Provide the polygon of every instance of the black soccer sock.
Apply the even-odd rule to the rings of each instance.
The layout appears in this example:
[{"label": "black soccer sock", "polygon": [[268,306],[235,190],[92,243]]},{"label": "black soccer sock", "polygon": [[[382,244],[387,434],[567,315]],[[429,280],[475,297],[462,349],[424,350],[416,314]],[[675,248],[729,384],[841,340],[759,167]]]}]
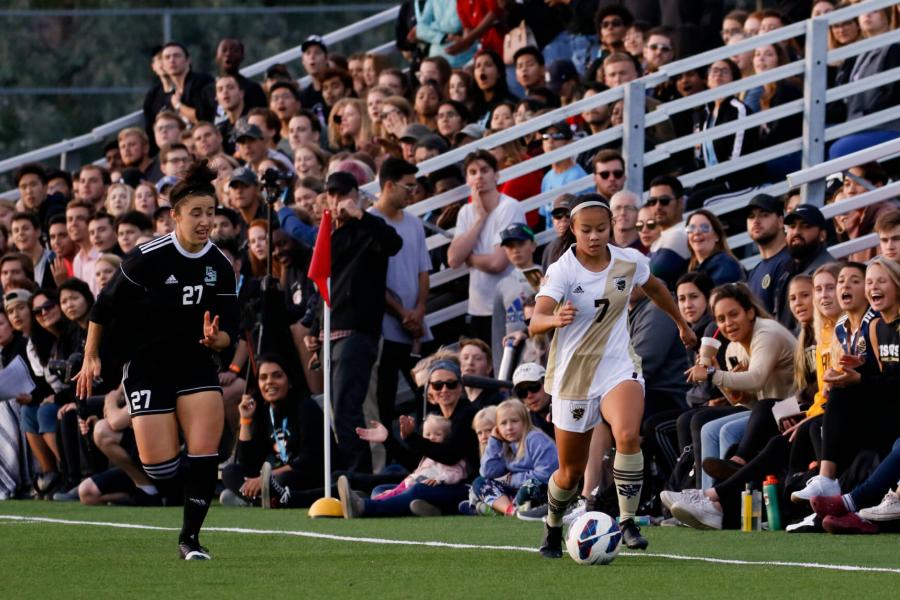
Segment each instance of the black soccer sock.
[{"label": "black soccer sock", "polygon": [[219,459],[218,454],[204,455],[197,456],[188,454],[187,459],[188,469],[184,489],[184,501],[183,526],[179,538],[180,542],[199,543],[198,536],[208,511],[215,489]]},{"label": "black soccer sock", "polygon": [[142,464],[143,469],[163,498],[181,503],[183,495],[183,483],[181,465],[181,456],[179,455],[171,459],[159,463],[149,464]]}]

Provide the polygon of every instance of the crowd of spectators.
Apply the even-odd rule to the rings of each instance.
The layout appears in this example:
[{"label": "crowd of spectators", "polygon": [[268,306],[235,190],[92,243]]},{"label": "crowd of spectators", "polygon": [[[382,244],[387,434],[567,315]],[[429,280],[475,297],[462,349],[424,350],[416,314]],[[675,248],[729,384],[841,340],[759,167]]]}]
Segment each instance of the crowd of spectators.
[{"label": "crowd of spectators", "polygon": [[[803,127],[800,113],[705,141],[646,169],[647,197],[628,191],[621,146],[615,141],[499,184],[499,171],[623,123],[623,102],[597,107],[486,151],[473,144],[464,161],[421,176],[415,165],[563,106],[625,84],[701,50],[734,43],[849,4],[843,1],[783,2],[780,9],[724,12],[722,2],[703,2],[705,10],[670,12],[668,3],[558,0],[417,0],[403,3],[396,29],[404,68],[381,54],[337,55],[315,34],[302,43],[302,68],[310,83],[298,85],[299,65],[274,65],[260,84],[239,74],[245,47],[235,38],[220,40],[214,76],[193,64],[187,45],[171,41],[153,52],[150,65],[156,78],[143,101],[144,126],[123,128],[104,151],[104,160],[69,173],[29,163],[14,173],[19,201],[0,203],[0,344],[4,368],[20,357],[35,387],[0,405],[0,498],[29,496],[86,503],[167,504],[139,467],[115,351],[126,331],[104,346],[104,375],[93,398],[74,398],[71,376],[78,371],[91,307],[127,252],[174,229],[166,195],[193,163],[205,160],[219,174],[212,238],[232,263],[243,314],[242,337],[219,358],[227,430],[221,447],[222,505],[303,508],[322,495],[323,295],[332,309],[333,466],[345,516],[539,513],[557,461],[543,377],[550,341],[528,331],[543,272],[572,245],[569,193],[527,212],[521,202],[588,176],[613,210],[611,242],[650,255],[651,270],[667,284],[697,335],[722,342],[717,358],[701,363],[697,347],[685,353],[672,322],[638,292],[630,300],[630,333],[647,382],[643,435],[649,476],[641,511],[704,527],[734,526],[740,491],[771,473],[795,483],[794,499],[809,500],[864,486],[824,520],[831,529],[860,530],[900,510],[856,515],[896,485],[898,421],[890,387],[897,381],[897,322],[900,293],[900,201],[888,200],[827,219],[816,205],[758,192],[741,210],[720,219],[717,202],[781,179],[799,166],[799,152],[686,188],[680,176],[796,138]],[[789,78],[669,116],[646,130],[646,149],[801,98],[802,82]],[[645,110],[802,59],[802,45],[788,39],[684,73],[647,91]],[[829,179],[826,203],[841,202],[897,179],[890,162],[860,165]],[[829,86],[854,81],[900,65],[900,44],[887,44],[829,67]],[[828,104],[830,124],[897,105],[900,86],[891,83]],[[831,49],[893,30],[900,14],[894,7],[830,26]],[[306,274],[326,209],[330,212],[332,289],[320,290]],[[897,122],[835,140],[828,152],[835,157],[900,136]],[[826,248],[876,231],[880,244],[837,263]],[[414,217],[404,208],[464,185],[468,197]],[[604,476],[588,472],[578,508],[604,506]],[[427,313],[467,300],[466,314],[448,323],[429,323]],[[431,275],[468,266],[468,277],[431,288]],[[888,458],[878,472],[856,466],[863,450]],[[729,249],[728,238],[745,230],[753,243],[744,253]],[[611,451],[602,423],[595,432],[596,452]],[[551,243],[539,249],[537,233],[553,232]],[[381,188],[375,197],[359,189],[374,180]],[[746,271],[740,259],[759,254],[754,267]],[[798,480],[815,463],[812,483]]]}]

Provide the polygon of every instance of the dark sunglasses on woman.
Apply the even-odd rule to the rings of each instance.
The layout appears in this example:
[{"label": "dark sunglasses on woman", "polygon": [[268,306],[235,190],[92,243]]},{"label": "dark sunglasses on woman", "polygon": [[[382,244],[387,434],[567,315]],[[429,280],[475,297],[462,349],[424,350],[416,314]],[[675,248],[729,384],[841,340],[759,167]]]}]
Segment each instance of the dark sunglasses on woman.
[{"label": "dark sunglasses on woman", "polygon": [[459,380],[450,380],[446,381],[438,380],[429,383],[429,386],[433,389],[438,392],[443,390],[445,386],[449,390],[455,390],[459,385]]},{"label": "dark sunglasses on woman", "polygon": [[520,399],[525,399],[530,394],[538,393],[542,388],[542,382],[532,382],[530,383],[524,383],[516,386],[515,391],[516,396]]}]

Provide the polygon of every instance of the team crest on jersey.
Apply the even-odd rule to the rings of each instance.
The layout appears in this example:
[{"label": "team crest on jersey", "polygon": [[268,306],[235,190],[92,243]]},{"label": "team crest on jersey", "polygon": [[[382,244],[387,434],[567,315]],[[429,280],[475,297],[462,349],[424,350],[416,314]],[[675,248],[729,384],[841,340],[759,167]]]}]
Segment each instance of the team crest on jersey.
[{"label": "team crest on jersey", "polygon": [[770,274],[767,273],[763,278],[761,283],[762,289],[767,289],[770,287],[771,283],[771,278]]},{"label": "team crest on jersey", "polygon": [[626,287],[626,277],[622,276],[618,276],[613,279],[614,284],[616,288],[619,292],[624,292]]},{"label": "team crest on jersey", "polygon": [[204,282],[207,285],[214,285],[217,280],[217,274],[214,268],[210,266],[206,266],[206,272]]},{"label": "team crest on jersey", "polygon": [[865,354],[867,350],[867,346],[865,338],[862,337],[861,336],[857,342],[857,354],[860,355]]},{"label": "team crest on jersey", "polygon": [[579,421],[584,417],[585,413],[585,406],[583,405],[576,404],[571,407],[571,411],[572,417],[575,421]]},{"label": "team crest on jersey", "polygon": [[578,284],[574,290],[573,289],[573,294],[581,294],[584,292],[583,288],[579,285]]}]

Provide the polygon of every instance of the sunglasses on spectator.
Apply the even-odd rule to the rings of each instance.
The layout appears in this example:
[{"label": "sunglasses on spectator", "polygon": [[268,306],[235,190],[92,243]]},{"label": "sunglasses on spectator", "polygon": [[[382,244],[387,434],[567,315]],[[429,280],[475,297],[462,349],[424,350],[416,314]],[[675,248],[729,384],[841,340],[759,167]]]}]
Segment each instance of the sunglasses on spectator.
[{"label": "sunglasses on spectator", "polygon": [[595,172],[595,175],[599,176],[602,179],[606,180],[612,175],[613,178],[618,179],[622,178],[624,175],[624,170],[613,170],[611,171],[607,170]]},{"label": "sunglasses on spectator", "polygon": [[624,22],[620,19],[612,19],[608,20],[601,21],[601,29],[608,29],[620,27],[624,26]]},{"label": "sunglasses on spectator", "polygon": [[674,198],[667,196],[660,196],[658,197],[649,197],[645,205],[651,207],[658,205],[665,207],[673,202]]},{"label": "sunglasses on spectator", "polygon": [[703,223],[699,224],[688,224],[685,229],[687,234],[698,233],[707,234],[712,232],[713,230],[712,226],[708,223]]},{"label": "sunglasses on spectator", "polygon": [[569,218],[570,214],[570,210],[563,208],[553,209],[551,213],[552,218],[557,219]]},{"label": "sunglasses on spectator", "polygon": [[553,132],[551,133],[545,133],[541,136],[543,140],[555,140],[560,141],[566,139],[566,134],[559,132]]},{"label": "sunglasses on spectator", "polygon": [[672,47],[668,45],[660,44],[649,44],[648,47],[651,51],[670,52],[672,51]]},{"label": "sunglasses on spectator", "polygon": [[49,300],[43,304],[39,306],[34,306],[34,312],[44,314],[48,313],[58,305],[51,300]]},{"label": "sunglasses on spectator", "polygon": [[539,392],[542,388],[542,384],[539,380],[538,382],[533,382],[525,383],[521,384],[515,388],[515,394],[519,399],[523,399],[527,398],[529,394],[534,394]]},{"label": "sunglasses on spectator", "polygon": [[646,226],[646,230],[654,230],[657,226],[657,222],[653,219],[645,221],[637,221],[635,225],[636,230],[639,232],[643,231]]},{"label": "sunglasses on spectator", "polygon": [[433,389],[438,392],[443,390],[445,386],[449,390],[455,390],[459,385],[459,380],[449,380],[447,381],[438,380],[429,382],[429,386]]}]

